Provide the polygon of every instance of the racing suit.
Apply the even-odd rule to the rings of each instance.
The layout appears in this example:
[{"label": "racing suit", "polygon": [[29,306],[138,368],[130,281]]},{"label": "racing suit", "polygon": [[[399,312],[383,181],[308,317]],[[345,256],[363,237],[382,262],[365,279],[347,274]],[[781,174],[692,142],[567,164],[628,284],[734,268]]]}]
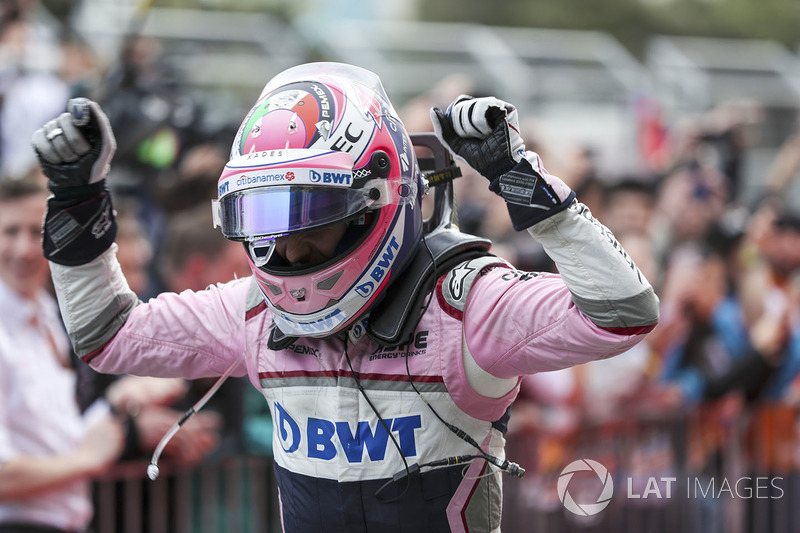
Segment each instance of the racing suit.
[{"label": "racing suit", "polygon": [[99,372],[190,378],[218,376],[235,360],[243,361],[238,371],[263,393],[274,419],[274,451],[283,525],[286,531],[499,531],[502,501],[500,472],[481,460],[449,467],[427,468],[381,487],[406,468],[399,451],[412,466],[476,451],[449,429],[435,415],[465,431],[489,453],[503,458],[505,416],[517,393],[522,375],[554,370],[620,354],[639,342],[658,320],[658,301],[653,290],[610,232],[595,220],[587,208],[575,200],[567,209],[527,229],[556,263],[559,274],[520,272],[494,256],[472,259],[441,275],[425,312],[407,345],[390,347],[353,334],[322,339],[302,337],[278,352],[267,347],[273,317],[250,278],[212,286],[202,291],[162,295],[144,304],[130,291],[115,258],[116,244],[90,263],[79,266],[50,265],[62,313],[78,354]]}]

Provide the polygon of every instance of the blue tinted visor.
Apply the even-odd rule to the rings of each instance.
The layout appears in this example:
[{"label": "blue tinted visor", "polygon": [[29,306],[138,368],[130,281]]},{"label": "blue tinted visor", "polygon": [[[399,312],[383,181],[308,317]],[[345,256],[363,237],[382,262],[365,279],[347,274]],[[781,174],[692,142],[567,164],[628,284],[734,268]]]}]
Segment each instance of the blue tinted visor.
[{"label": "blue tinted visor", "polygon": [[305,186],[291,186],[287,185],[247,189],[231,193],[214,202],[215,225],[221,227],[224,237],[234,240],[247,240],[256,237],[278,236],[343,220],[348,218],[371,207],[377,207],[361,189],[352,189]]}]

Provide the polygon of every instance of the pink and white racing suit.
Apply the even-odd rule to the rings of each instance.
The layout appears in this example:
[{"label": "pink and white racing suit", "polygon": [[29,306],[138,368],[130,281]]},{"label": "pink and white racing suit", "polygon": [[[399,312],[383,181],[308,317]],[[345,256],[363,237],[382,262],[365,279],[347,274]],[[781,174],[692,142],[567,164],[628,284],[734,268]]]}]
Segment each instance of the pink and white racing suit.
[{"label": "pink and white racing suit", "polygon": [[286,531],[499,531],[502,499],[500,474],[482,460],[474,460],[467,467],[422,468],[421,473],[381,487],[394,475],[406,471],[402,456],[411,465],[475,453],[475,449],[450,431],[435,414],[466,432],[490,454],[504,457],[503,420],[517,393],[521,376],[562,368],[622,353],[641,340],[658,320],[658,301],[651,287],[615,239],[580,203],[530,228],[558,266],[560,275],[520,272],[495,257],[474,258],[441,276],[430,304],[407,345],[388,347],[354,334],[324,339],[300,338],[284,350],[274,351],[266,346],[273,319],[250,278],[209,287],[205,291],[163,295],[143,304],[129,291],[115,258],[115,246],[91,263],[77,267],[52,266],[62,312],[78,353],[100,372],[196,378],[220,375],[233,361],[242,360],[238,375],[246,373],[268,402],[274,421],[274,450],[283,524]]}]

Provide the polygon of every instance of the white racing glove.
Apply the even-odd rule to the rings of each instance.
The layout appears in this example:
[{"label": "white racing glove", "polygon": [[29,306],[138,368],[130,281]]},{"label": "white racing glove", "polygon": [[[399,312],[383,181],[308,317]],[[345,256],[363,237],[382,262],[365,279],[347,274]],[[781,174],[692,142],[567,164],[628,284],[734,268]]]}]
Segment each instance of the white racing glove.
[{"label": "white racing glove", "polygon": [[437,108],[431,109],[431,116],[436,136],[456,156],[491,181],[488,188],[505,199],[515,231],[523,230],[567,208],[574,199],[574,193],[563,181],[547,172],[537,154],[526,150],[519,131],[518,113],[515,107],[494,97],[475,98],[463,95],[455,99],[444,112]]},{"label": "white racing glove", "polygon": [[43,244],[45,258],[56,263],[71,266],[88,263],[109,248],[114,241],[117,229],[111,202],[111,197],[105,182],[111,160],[116,149],[116,142],[108,119],[97,103],[85,98],[76,98],[69,101],[66,112],[47,123],[33,134],[32,143],[42,169],[49,180],[48,186],[53,195],[48,201],[48,211],[45,219]]}]

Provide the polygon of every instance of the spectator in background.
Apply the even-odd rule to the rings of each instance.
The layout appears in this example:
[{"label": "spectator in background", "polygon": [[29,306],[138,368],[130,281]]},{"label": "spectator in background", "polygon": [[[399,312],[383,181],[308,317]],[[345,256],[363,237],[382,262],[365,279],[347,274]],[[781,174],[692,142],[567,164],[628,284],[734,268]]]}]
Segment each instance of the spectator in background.
[{"label": "spectator in background", "polygon": [[[218,283],[246,277],[251,273],[241,245],[227,240],[214,229],[211,213],[207,203],[195,207],[176,212],[168,220],[158,270],[166,290],[174,292],[190,291],[201,291]],[[259,393],[250,387],[246,378],[229,378],[220,388],[203,412],[197,414],[216,413],[222,421],[221,434],[222,442],[213,457],[242,451],[244,424],[243,404],[246,394]],[[188,408],[201,397],[214,383],[215,378],[189,381],[190,388],[185,399],[176,405],[183,408]],[[261,415],[268,414],[268,410],[264,409]],[[271,434],[260,438],[271,439]]]},{"label": "spectator in background", "polygon": [[673,164],[677,166],[688,165],[692,166],[696,165],[712,168],[722,176],[725,183],[725,202],[732,202],[740,200],[743,187],[743,176],[744,158],[746,150],[757,142],[760,133],[759,128],[764,119],[764,110],[762,105],[752,100],[743,99],[722,102],[701,115],[683,118],[679,123]]},{"label": "spectator in background", "polygon": [[68,85],[59,76],[61,52],[55,29],[51,27],[38,14],[38,1],[16,0],[4,0],[0,9],[0,179],[21,179],[36,161],[35,155],[26,141],[28,134],[33,132],[41,122],[61,110],[70,96]]},{"label": "spectator in background", "polygon": [[219,176],[228,160],[229,138],[235,134],[231,133],[224,143],[216,141],[213,136],[197,145],[187,149],[183,154],[174,174],[166,176],[155,185],[154,200],[167,215],[195,207],[201,204],[207,207],[208,199],[216,194]]},{"label": "spectator in background", "polygon": [[154,256],[153,246],[145,234],[139,218],[139,205],[136,199],[129,197],[121,197],[115,204],[115,208],[121,221],[118,236],[118,260],[122,269],[126,274],[131,290],[143,297],[147,297],[151,283],[149,269]]},{"label": "spectator in background", "polygon": [[800,132],[795,132],[792,136],[787,139],[781,146],[767,173],[765,180],[765,187],[768,193],[776,195],[785,194],[800,170]]},{"label": "spectator in background", "polygon": [[[164,63],[162,43],[156,38],[135,36],[125,41],[120,60],[110,72],[97,92],[113,127],[121,133],[117,137],[117,156],[110,184],[114,191],[139,197],[144,213],[150,214],[160,180],[169,178],[188,149],[205,140],[206,134],[201,125],[203,116],[202,108],[177,85],[176,72]],[[145,228],[150,236],[152,228]]]},{"label": "spectator in background", "polygon": [[70,345],[60,321],[55,301],[45,289],[48,278],[47,263],[40,253],[42,206],[47,194],[41,174],[34,172],[23,179],[0,181],[0,337],[0,532],[77,532],[85,530],[92,516],[89,481],[112,466],[121,452],[124,440],[122,426],[99,406],[81,417],[75,395],[75,376],[70,364]]},{"label": "spectator in background", "polygon": [[724,258],[716,251],[707,247],[685,244],[673,253],[667,269],[664,289],[662,293],[662,312],[666,319],[663,323],[670,332],[668,342],[661,348],[664,365],[662,379],[678,386],[683,399],[692,406],[703,400],[707,383],[720,377],[729,371],[733,362],[746,354],[749,348],[747,328],[738,298],[731,291]]},{"label": "spectator in background", "polygon": [[671,253],[681,243],[703,241],[715,221],[721,216],[727,204],[728,193],[724,176],[712,167],[691,163],[676,166],[669,171],[660,182],[657,193],[657,200],[653,216],[651,233],[653,237],[657,256],[663,263]]},{"label": "spectator in background", "polygon": [[[793,393],[793,384],[800,369],[800,351],[793,340],[800,310],[797,306],[797,275],[800,270],[800,219],[780,201],[768,198],[751,218],[745,235],[740,237],[737,244],[709,251],[705,257],[693,260],[685,245],[674,251],[672,269],[662,296],[664,307],[662,325],[650,338],[662,338],[666,330],[673,349],[667,348],[667,375],[682,383],[683,397],[693,403],[702,399],[715,399],[732,392],[742,392],[749,401],[781,401]],[[711,237],[717,245],[722,237],[714,232]],[[699,330],[706,330],[706,335],[699,335]]]},{"label": "spectator in background", "polygon": [[600,219],[615,235],[626,235],[630,233],[646,236],[650,234],[653,211],[656,204],[656,198],[653,186],[648,181],[631,177],[623,179],[605,187],[601,204],[601,214]]},{"label": "spectator in background", "polygon": [[797,209],[776,198],[768,198],[761,205],[753,217],[748,237],[754,254],[742,285],[745,296],[745,308],[753,324],[753,337],[758,339],[758,351],[769,367],[775,368],[764,385],[763,398],[772,401],[781,400],[796,393],[794,386],[800,373],[800,308],[798,304],[798,280],[800,276],[800,214]]},{"label": "spectator in background", "polygon": [[460,94],[476,94],[476,83],[472,78],[461,73],[454,73],[444,77],[435,85],[428,90],[409,101],[398,111],[401,119],[410,133],[433,131],[431,125],[429,111],[431,107],[444,107]]},{"label": "spectator in background", "polygon": [[213,284],[248,276],[250,271],[246,256],[242,257],[240,244],[226,240],[214,229],[211,212],[206,201],[201,205],[173,214],[168,221],[162,253],[159,259],[159,271],[168,290],[175,292],[186,290],[199,291]]},{"label": "spectator in background", "polygon": [[[723,374],[706,381],[704,388],[705,412],[716,416],[704,420],[702,441],[695,442],[695,449],[703,449],[699,444],[709,441],[710,429],[716,429],[720,449],[729,436],[724,428],[731,427],[731,417],[740,415],[742,407],[734,403],[740,397],[747,401],[746,456],[743,465],[748,475],[754,478],[760,475],[778,476],[792,484],[796,482],[800,466],[797,456],[797,437],[800,432],[797,417],[800,365],[800,292],[797,281],[800,270],[800,217],[782,201],[770,198],[760,206],[752,218],[742,247],[748,260],[737,279],[737,285],[740,289],[741,310],[748,340],[744,351]],[[757,531],[775,531],[779,521],[773,498],[782,498],[782,492],[772,491],[765,500],[755,499],[747,501],[746,508],[751,517],[761,517]],[[724,398],[720,402],[708,403],[718,398]]]},{"label": "spectator in background", "polygon": [[560,168],[560,173],[565,176],[565,181],[575,190],[576,194],[586,199],[584,203],[601,222],[603,214],[602,203],[605,186],[599,172],[596,151],[588,144],[576,141],[562,149],[562,154],[560,158],[561,164],[555,168]]}]

